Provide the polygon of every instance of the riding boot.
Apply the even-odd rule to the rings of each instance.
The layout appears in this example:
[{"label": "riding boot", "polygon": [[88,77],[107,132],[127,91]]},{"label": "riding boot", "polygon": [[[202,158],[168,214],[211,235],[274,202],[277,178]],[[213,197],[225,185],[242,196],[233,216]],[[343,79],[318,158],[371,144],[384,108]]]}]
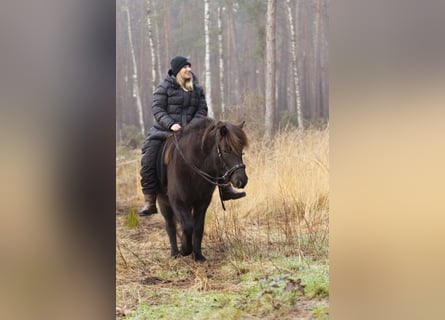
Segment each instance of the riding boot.
[{"label": "riding boot", "polygon": [[244,192],[238,192],[233,189],[230,185],[224,185],[226,186],[222,186],[218,187],[220,188],[221,199],[224,201],[229,200],[233,200],[241,198],[246,196],[246,193]]},{"label": "riding boot", "polygon": [[144,194],[144,201],[145,199],[144,207],[138,212],[139,216],[146,216],[150,215],[155,214],[158,212],[156,206],[156,194]]}]

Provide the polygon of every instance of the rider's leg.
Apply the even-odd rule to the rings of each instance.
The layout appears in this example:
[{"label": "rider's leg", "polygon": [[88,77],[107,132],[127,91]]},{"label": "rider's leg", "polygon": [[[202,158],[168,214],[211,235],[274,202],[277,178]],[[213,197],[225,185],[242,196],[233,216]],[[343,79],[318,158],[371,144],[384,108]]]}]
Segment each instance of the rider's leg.
[{"label": "rider's leg", "polygon": [[156,202],[156,194],[159,188],[159,184],[156,172],[156,164],[157,154],[159,150],[163,140],[153,140],[146,141],[146,148],[144,148],[144,152],[141,161],[141,171],[140,169],[142,191],[144,195],[144,206],[139,212],[139,216],[144,216],[153,214],[157,213]]}]

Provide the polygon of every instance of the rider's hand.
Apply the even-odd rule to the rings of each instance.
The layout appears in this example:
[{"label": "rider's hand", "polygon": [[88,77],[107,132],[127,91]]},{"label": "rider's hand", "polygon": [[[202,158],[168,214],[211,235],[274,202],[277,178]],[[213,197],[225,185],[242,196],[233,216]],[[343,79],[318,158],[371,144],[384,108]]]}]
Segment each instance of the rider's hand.
[{"label": "rider's hand", "polygon": [[179,131],[182,127],[180,127],[182,126],[178,124],[174,124],[170,127],[170,131],[171,130],[175,132]]}]

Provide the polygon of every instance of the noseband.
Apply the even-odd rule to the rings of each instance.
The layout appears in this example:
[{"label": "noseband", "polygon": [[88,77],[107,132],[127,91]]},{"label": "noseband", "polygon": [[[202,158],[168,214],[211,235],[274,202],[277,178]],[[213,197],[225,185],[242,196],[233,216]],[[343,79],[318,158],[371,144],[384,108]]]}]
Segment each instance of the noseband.
[{"label": "noseband", "polygon": [[229,169],[227,165],[222,156],[219,145],[217,145],[217,151],[218,157],[221,161],[226,171],[222,176],[218,177],[214,177],[198,168],[187,160],[184,155],[181,149],[180,149],[176,134],[173,134],[174,139],[173,140],[176,148],[184,161],[188,165],[198,174],[207,181],[214,185],[221,186],[225,186],[230,185],[228,181],[230,177],[235,171],[239,169],[243,169],[246,167],[243,163],[239,163]]},{"label": "noseband", "polygon": [[227,181],[234,172],[239,169],[243,169],[247,166],[244,165],[244,163],[239,163],[229,169],[222,156],[219,145],[217,145],[217,150],[218,158],[222,161],[224,168],[226,171],[223,176],[217,179],[222,179],[222,181]]}]

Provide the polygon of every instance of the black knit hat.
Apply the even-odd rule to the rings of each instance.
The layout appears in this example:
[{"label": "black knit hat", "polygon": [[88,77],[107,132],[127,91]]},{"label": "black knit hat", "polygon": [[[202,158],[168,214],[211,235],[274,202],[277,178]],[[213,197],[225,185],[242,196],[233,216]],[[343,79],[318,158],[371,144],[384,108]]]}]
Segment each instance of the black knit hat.
[{"label": "black knit hat", "polygon": [[175,56],[171,61],[171,71],[174,76],[176,76],[179,71],[186,65],[190,65],[191,67],[191,63],[190,63],[187,58],[180,56]]}]

